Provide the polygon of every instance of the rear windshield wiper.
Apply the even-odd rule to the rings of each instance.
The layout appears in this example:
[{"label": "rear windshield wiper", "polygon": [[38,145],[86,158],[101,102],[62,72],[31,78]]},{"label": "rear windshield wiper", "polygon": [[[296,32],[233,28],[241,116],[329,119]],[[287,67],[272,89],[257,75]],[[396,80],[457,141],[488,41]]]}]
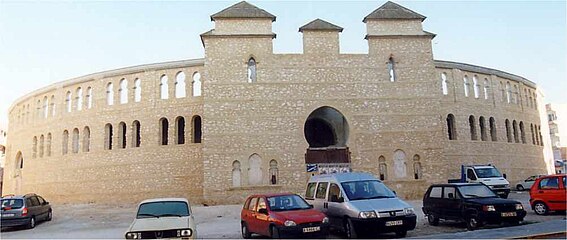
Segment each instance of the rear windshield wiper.
[{"label": "rear windshield wiper", "polygon": [[178,214],[173,214],[169,213],[171,214],[163,214],[158,216],[160,217],[164,217],[171,216],[182,217],[182,215]]},{"label": "rear windshield wiper", "polygon": [[142,213],[137,215],[139,216],[138,217],[142,216],[146,216],[159,218],[160,216],[152,214]]}]

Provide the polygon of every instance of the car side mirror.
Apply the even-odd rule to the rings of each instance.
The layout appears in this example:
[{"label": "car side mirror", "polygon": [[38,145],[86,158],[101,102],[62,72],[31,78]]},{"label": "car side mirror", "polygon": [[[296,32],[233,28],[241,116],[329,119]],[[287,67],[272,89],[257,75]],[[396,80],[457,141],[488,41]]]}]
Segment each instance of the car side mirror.
[{"label": "car side mirror", "polygon": [[503,174],[503,178],[505,178],[506,180],[507,176],[506,174],[505,174]]},{"label": "car side mirror", "polygon": [[448,193],[448,198],[450,199],[454,199],[454,194],[452,193]]},{"label": "car side mirror", "polygon": [[49,202],[44,202],[43,206],[44,205],[49,205]]},{"label": "car side mirror", "polygon": [[261,214],[269,215],[268,214],[268,210],[264,208],[260,209],[257,211]]},{"label": "car side mirror", "polygon": [[396,195],[397,197],[397,195],[396,191],[393,191],[394,195]]},{"label": "car side mirror", "polygon": [[311,204],[308,204],[310,208],[314,208],[315,207]]}]

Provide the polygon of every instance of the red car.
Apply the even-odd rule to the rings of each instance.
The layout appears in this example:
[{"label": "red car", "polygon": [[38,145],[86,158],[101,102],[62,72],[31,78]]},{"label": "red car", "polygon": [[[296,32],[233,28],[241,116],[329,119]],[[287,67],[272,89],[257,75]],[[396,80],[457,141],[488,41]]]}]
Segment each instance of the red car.
[{"label": "red car", "polygon": [[544,215],[551,211],[565,211],[567,203],[567,187],[566,180],[567,174],[557,174],[553,175],[542,176],[536,180],[530,190],[530,204],[535,213],[539,215]]},{"label": "red car", "polygon": [[321,212],[312,208],[303,198],[298,195],[290,193],[285,193],[281,194],[262,194],[249,196],[246,201],[241,212],[241,229],[243,238],[250,238],[253,233],[276,238],[299,238],[303,237],[312,238],[324,238],[328,235],[329,223],[329,219]]}]

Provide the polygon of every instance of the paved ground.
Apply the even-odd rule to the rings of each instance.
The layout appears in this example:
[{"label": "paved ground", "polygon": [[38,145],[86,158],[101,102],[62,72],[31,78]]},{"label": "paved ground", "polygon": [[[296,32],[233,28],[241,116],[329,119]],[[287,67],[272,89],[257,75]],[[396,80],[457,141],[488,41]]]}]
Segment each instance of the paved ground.
[{"label": "paved ground", "polygon": [[[52,221],[38,224],[35,228],[30,230],[22,229],[6,229],[0,233],[0,238],[6,239],[21,238],[19,239],[40,238],[123,238],[125,232],[135,215],[135,206],[127,205],[118,205],[75,204],[71,205],[53,205],[54,217]],[[198,238],[240,238],[239,220],[241,205],[206,206],[193,206],[194,215],[197,222]],[[439,226],[429,226],[426,221],[421,210],[421,200],[407,201],[415,208],[418,215],[418,224],[415,230],[408,232],[408,237],[417,237],[445,233],[466,232],[465,225],[453,222],[441,222]],[[518,193],[512,192],[509,198],[521,201],[528,212],[523,224],[529,224],[565,218],[565,214],[561,213],[545,216],[536,215],[528,206],[529,193],[525,192]],[[505,227],[507,231],[509,226],[489,226],[486,228],[496,228]],[[336,233],[329,238],[340,238],[343,236]],[[383,238],[393,238],[395,235],[384,235]]]}]

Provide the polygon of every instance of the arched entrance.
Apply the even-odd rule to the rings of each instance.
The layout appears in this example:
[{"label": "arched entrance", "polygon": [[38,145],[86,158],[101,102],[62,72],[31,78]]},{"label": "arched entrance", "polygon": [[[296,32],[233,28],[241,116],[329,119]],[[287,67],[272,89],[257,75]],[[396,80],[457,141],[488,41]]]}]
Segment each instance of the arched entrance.
[{"label": "arched entrance", "polygon": [[15,161],[14,176],[15,180],[14,193],[19,194],[21,193],[22,181],[22,172],[24,165],[24,160],[23,156],[21,152],[18,152],[16,155]]},{"label": "arched entrance", "polygon": [[328,106],[324,106],[313,111],[306,120],[304,127],[304,135],[306,140],[309,144],[305,157],[308,170],[312,166],[311,170],[316,171],[321,166],[325,166],[329,168],[339,168],[347,166],[350,161],[350,153],[347,146],[349,134],[349,126],[347,121],[343,114],[336,109]]}]

